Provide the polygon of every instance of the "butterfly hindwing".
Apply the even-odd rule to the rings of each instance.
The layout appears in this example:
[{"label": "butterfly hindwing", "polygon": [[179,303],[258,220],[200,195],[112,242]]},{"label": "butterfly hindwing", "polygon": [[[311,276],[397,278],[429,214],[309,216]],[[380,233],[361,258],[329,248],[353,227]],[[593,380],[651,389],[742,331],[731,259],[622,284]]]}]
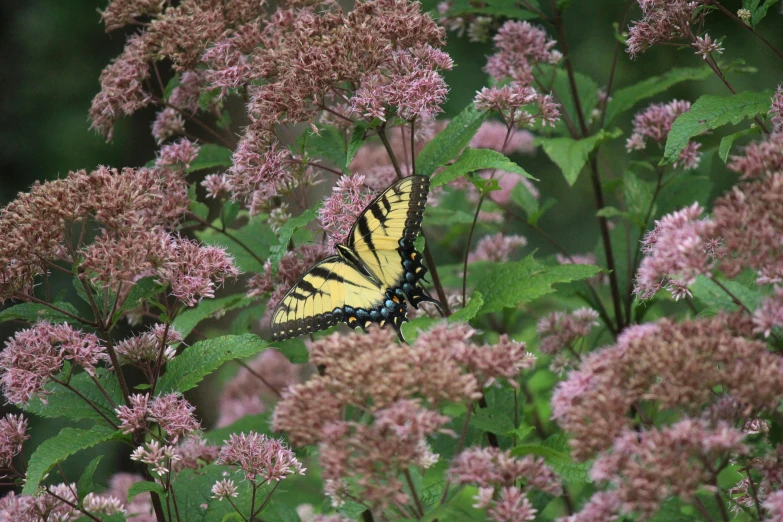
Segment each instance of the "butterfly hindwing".
[{"label": "butterfly hindwing", "polygon": [[400,325],[406,320],[404,308],[399,299],[338,256],[332,256],[321,261],[306,272],[283,297],[274,312],[271,323],[273,339],[279,340],[325,329],[340,322],[346,322],[349,326],[365,328],[372,322],[380,324],[390,322],[398,330]]}]

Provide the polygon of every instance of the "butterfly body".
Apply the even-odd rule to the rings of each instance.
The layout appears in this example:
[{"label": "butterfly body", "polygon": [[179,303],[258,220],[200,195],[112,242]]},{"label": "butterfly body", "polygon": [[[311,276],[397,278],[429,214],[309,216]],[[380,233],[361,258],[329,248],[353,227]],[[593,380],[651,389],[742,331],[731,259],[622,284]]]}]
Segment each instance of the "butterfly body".
[{"label": "butterfly body", "polygon": [[272,316],[272,332],[274,341],[324,329],[341,322],[366,330],[372,324],[391,325],[402,341],[401,326],[407,320],[406,301],[416,308],[422,302],[438,302],[424,294],[419,282],[428,272],[413,244],[419,232],[430,180],[423,176],[410,176],[395,183],[371,202],[360,215],[349,233],[346,244],[337,246],[337,255],[326,258],[307,271],[282,298]]}]

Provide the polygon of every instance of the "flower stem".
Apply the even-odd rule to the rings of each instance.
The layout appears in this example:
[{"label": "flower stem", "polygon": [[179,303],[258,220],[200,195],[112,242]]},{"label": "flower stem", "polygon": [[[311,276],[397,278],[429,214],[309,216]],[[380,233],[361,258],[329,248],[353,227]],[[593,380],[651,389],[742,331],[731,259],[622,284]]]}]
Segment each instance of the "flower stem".
[{"label": "flower stem", "polygon": [[114,429],[118,429],[118,426],[104,413],[100,409],[96,404],[76,389],[69,384],[54,377],[50,377],[51,380],[67,389],[76,395],[83,400],[92,408]]},{"label": "flower stem", "polygon": [[403,175],[401,169],[391,146],[386,135],[385,127],[385,123],[378,128],[378,135],[382,142],[385,148],[395,170],[398,179],[402,179]]},{"label": "flower stem", "polygon": [[413,482],[412,478],[408,469],[404,469],[404,475],[409,488],[417,510],[419,517],[424,517],[424,510]]},{"label": "flower stem", "polygon": [[254,258],[258,262],[263,266],[265,261],[255,254],[256,253],[235,236],[224,229],[218,228],[207,221],[192,213],[188,214],[188,218],[196,221],[205,226],[221,233],[234,242]]}]

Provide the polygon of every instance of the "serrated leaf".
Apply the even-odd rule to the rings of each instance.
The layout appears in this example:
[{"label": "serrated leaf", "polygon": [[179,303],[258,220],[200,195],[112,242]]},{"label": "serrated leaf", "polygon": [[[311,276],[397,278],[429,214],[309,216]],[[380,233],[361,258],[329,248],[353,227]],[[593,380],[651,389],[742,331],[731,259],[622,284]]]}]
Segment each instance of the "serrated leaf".
[{"label": "serrated leaf", "polygon": [[161,377],[156,391],[157,395],[174,392],[183,392],[195,387],[207,375],[214,371],[227,361],[256,355],[266,349],[270,343],[252,334],[243,335],[229,335],[197,342],[176,357],[167,364],[165,374]]},{"label": "serrated leaf", "polygon": [[679,83],[686,81],[704,80],[713,74],[709,67],[675,68],[662,75],[650,77],[634,85],[617,90],[612,96],[612,100],[608,103],[605,120],[605,127],[610,127],[618,116],[630,109],[640,102],[662,92]]},{"label": "serrated leaf", "polygon": [[728,156],[735,140],[749,135],[758,134],[761,132],[761,128],[755,125],[749,128],[723,137],[720,142],[718,154],[722,161],[726,163],[728,159]]},{"label": "serrated leaf", "polygon": [[77,493],[78,503],[81,504],[84,498],[90,493],[97,492],[100,487],[93,482],[93,477],[98,465],[103,457],[103,455],[99,455],[92,460],[86,467],[78,481],[76,489]]},{"label": "serrated leaf", "polygon": [[[728,293],[724,290],[712,279],[699,274],[694,283],[688,287],[695,298],[714,310],[737,310],[739,307]],[[759,304],[761,300],[761,295],[757,287],[747,287],[736,281],[724,280],[719,280],[720,284],[724,286],[727,290],[750,310],[754,310]]]},{"label": "serrated leaf", "polygon": [[308,155],[322,158],[327,160],[345,172],[345,167],[347,163],[347,159],[345,141],[341,132],[331,125],[318,126],[318,133],[313,132],[310,128],[306,131],[296,140],[296,144],[302,152]]},{"label": "serrated leaf", "polygon": [[701,96],[692,106],[690,110],[677,117],[673,123],[667,139],[664,154],[659,165],[664,165],[675,162],[692,137],[709,130],[714,130],[726,124],[738,124],[744,119],[756,116],[768,112],[773,91],[755,92],[747,91],[740,93],[723,97],[708,95]]},{"label": "serrated leaf", "polygon": [[209,143],[200,145],[200,149],[196,159],[192,161],[190,165],[185,171],[192,172],[219,167],[227,168],[233,166],[232,156],[233,154],[231,150],[225,147]]},{"label": "serrated leaf", "polygon": [[586,462],[575,462],[571,459],[567,438],[561,434],[554,434],[540,444],[521,444],[511,449],[511,454],[515,456],[533,455],[543,458],[550,467],[562,478],[568,482],[584,483],[589,482],[588,472],[590,468],[590,463]]},{"label": "serrated leaf", "polygon": [[535,143],[540,144],[547,155],[561,170],[569,186],[574,184],[592,152],[602,143],[608,139],[619,137],[622,133],[618,128],[610,132],[602,130],[590,137],[578,140],[568,137],[546,138],[538,138]]},{"label": "serrated leaf", "polygon": [[[20,406],[25,411],[46,418],[56,418],[63,417],[75,421],[89,419],[105,422],[102,416],[81,398],[73,392],[54,382],[50,382],[44,388],[48,392],[46,405],[37,397],[31,398],[29,402]],[[88,399],[105,415],[111,419],[115,418],[114,408],[96,386],[87,373],[83,372],[75,375],[70,379],[70,385]],[[123,399],[118,381],[114,373],[101,368],[96,368],[95,377],[116,405],[122,404]]]},{"label": "serrated leaf", "polygon": [[477,291],[474,291],[467,304],[465,307],[453,313],[448,319],[448,323],[463,322],[468,322],[478,315],[484,303],[481,293]]},{"label": "serrated leaf", "polygon": [[189,335],[192,331],[200,322],[209,318],[218,317],[229,311],[244,307],[253,303],[253,299],[245,296],[245,294],[237,294],[220,298],[202,300],[196,307],[185,310],[178,315],[172,323],[172,327],[182,335],[183,339]]},{"label": "serrated leaf", "polygon": [[[13,320],[24,321],[32,324],[40,320],[44,320],[53,323],[79,323],[76,320],[43,304],[35,303],[23,303],[11,306],[0,312],[0,323]],[[58,301],[51,304],[60,309],[78,317],[79,313],[77,309],[67,302]]]},{"label": "serrated leaf", "polygon": [[346,161],[345,165],[346,169],[350,167],[350,164],[353,160],[355,156],[360,149],[364,142],[364,138],[367,127],[365,122],[361,121],[357,122],[350,136],[347,148]]},{"label": "serrated leaf", "polygon": [[743,8],[749,10],[751,14],[750,25],[754,27],[766,16],[769,9],[771,7],[778,1],[776,0],[764,0],[762,4],[762,0],[742,0]]},{"label": "serrated leaf", "polygon": [[311,207],[298,216],[290,219],[278,230],[278,244],[270,248],[270,261],[275,271],[280,261],[287,251],[289,242],[297,230],[306,226],[316,219],[322,203],[320,202],[315,206]]},{"label": "serrated leaf", "polygon": [[448,124],[446,128],[435,136],[420,152],[416,160],[417,174],[429,176],[439,167],[449,162],[463,149],[467,146],[487,116],[487,112],[479,111],[471,103]]},{"label": "serrated leaf", "polygon": [[271,412],[265,412],[265,413],[253,415],[246,415],[228,426],[211,430],[205,433],[203,438],[212,445],[219,445],[228,440],[231,434],[246,433],[253,431],[260,434],[271,434]]},{"label": "serrated leaf", "polygon": [[553,284],[569,282],[584,279],[595,276],[600,271],[599,267],[588,265],[570,265],[548,266],[542,265],[535,261],[531,255],[520,261],[491,264],[473,287],[484,296],[484,305],[480,313],[498,312],[507,307],[515,307],[522,303],[529,302],[543,295],[554,292]]},{"label": "serrated leaf", "polygon": [[536,179],[529,174],[521,167],[499,152],[489,149],[473,149],[468,147],[455,162],[433,176],[431,183],[432,188],[444,185],[453,181],[458,177],[477,170],[494,169],[505,172],[515,173],[531,179]]},{"label": "serrated leaf", "polygon": [[623,196],[625,201],[629,216],[632,222],[642,229],[646,227],[646,218],[653,201],[653,192],[647,183],[643,181],[630,171],[626,171],[623,177]]},{"label": "serrated leaf", "polygon": [[413,343],[418,336],[420,331],[426,331],[431,326],[439,320],[426,316],[421,316],[404,323],[401,327],[402,334],[408,343]]},{"label": "serrated leaf", "polygon": [[118,436],[122,436],[122,433],[104,425],[97,425],[90,429],[65,428],[56,435],[46,440],[38,446],[30,458],[27,469],[25,484],[22,491],[23,495],[33,495],[46,474],[57,464],[73,454]]},{"label": "serrated leaf", "polygon": [[138,494],[153,492],[158,493],[161,497],[165,497],[166,493],[162,485],[151,481],[139,481],[132,484],[128,491],[127,500],[130,504]]}]

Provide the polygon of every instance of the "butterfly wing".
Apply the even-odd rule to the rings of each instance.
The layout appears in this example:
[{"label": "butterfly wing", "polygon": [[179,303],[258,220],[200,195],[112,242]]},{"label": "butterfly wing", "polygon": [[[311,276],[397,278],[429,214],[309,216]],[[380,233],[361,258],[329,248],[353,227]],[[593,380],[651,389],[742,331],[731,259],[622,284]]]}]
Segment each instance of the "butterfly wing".
[{"label": "butterfly wing", "polygon": [[415,308],[419,302],[432,300],[425,296],[418,285],[419,280],[426,274],[427,270],[421,262],[421,254],[416,251],[413,244],[421,228],[421,223],[429,188],[429,177],[414,175],[400,180],[392,185],[371,202],[359,217],[349,233],[347,243],[348,255],[353,255],[367,268],[378,282],[399,297],[408,299]]},{"label": "butterfly wing", "polygon": [[273,313],[271,324],[273,340],[281,340],[324,329],[343,321],[350,326],[365,329],[373,322],[383,325],[389,321],[398,333],[401,325],[407,319],[403,304],[385,288],[362,273],[338,256],[332,256],[321,261],[306,272],[283,297]]}]

